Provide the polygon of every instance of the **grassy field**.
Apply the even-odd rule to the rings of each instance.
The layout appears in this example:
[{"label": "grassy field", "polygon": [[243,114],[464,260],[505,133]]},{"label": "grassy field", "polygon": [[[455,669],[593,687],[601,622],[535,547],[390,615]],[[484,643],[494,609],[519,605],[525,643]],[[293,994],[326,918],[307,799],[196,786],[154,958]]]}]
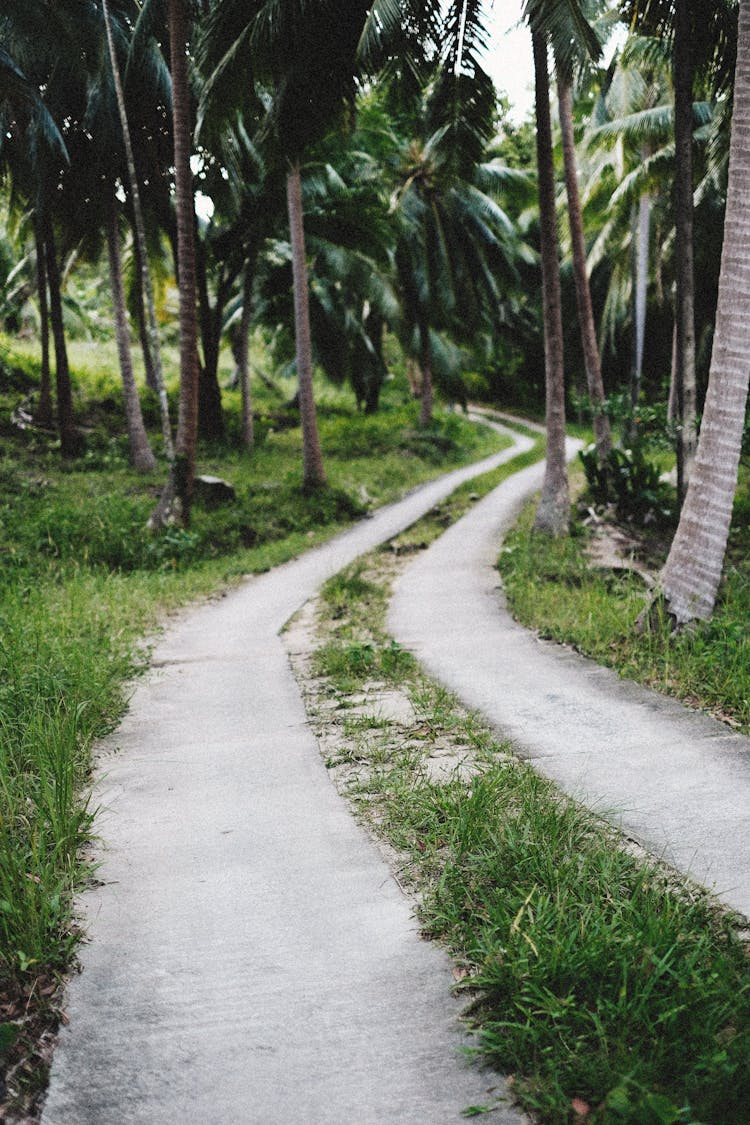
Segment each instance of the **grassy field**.
[{"label": "grassy field", "polygon": [[[381,413],[365,418],[347,392],[321,388],[319,426],[330,486],[304,498],[301,491],[301,440],[297,416],[285,406],[294,389],[288,383],[258,390],[258,447],[249,454],[231,441],[238,433],[238,394],[226,393],[228,443],[200,451],[200,470],[226,477],[236,489],[237,503],[210,511],[197,507],[190,530],[172,530],[156,539],[144,530],[167,467],[150,477],[135,475],[127,465],[120,392],[112,372],[110,351],[100,346],[72,348],[78,420],[87,446],[81,460],[62,466],[55,440],[32,429],[19,430],[9,416],[35,387],[35,361],[22,353],[0,355],[0,641],[0,1073],[0,1117],[12,1102],[21,1114],[44,1079],[45,1054],[57,1015],[56,980],[70,965],[80,936],[70,918],[74,889],[90,876],[84,844],[95,828],[87,798],[92,743],[116,724],[127,700],[127,682],[148,664],[146,639],[173,608],[250,573],[265,570],[329,536],[374,506],[396,498],[419,482],[502,447],[505,439],[452,413],[439,412],[431,429],[418,428],[418,408],[398,379],[386,385]],[[154,432],[159,433],[153,402],[146,403]]]}]

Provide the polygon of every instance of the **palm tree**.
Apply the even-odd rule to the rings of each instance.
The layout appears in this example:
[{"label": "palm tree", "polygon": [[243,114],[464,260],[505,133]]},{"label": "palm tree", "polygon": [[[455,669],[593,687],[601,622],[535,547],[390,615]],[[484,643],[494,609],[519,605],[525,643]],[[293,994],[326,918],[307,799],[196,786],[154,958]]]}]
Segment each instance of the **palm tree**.
[{"label": "palm tree", "polygon": [[692,471],[697,442],[694,244],[693,186],[693,110],[694,58],[692,46],[692,21],[688,0],[675,0],[673,67],[675,118],[674,125],[675,147],[675,176],[674,191],[676,239],[675,362],[678,426],[677,456],[679,500],[683,503]]},{"label": "palm tree", "polygon": [[557,537],[567,533],[570,503],[565,451],[565,399],[562,312],[559,267],[552,132],[550,115],[547,40],[541,32],[532,32],[534,59],[538,182],[545,354],[547,450],[543,487],[534,522],[534,531]]},{"label": "palm tree", "polygon": [[117,211],[113,197],[108,220],[107,236],[110,276],[115,323],[115,330],[123,387],[131,464],[137,471],[146,473],[154,471],[158,464],[151,448],[143,420],[133,369],[121,262]]},{"label": "palm tree", "polygon": [[733,0],[725,0],[712,6],[710,19],[704,18],[705,13],[687,0],[652,0],[645,5],[630,2],[624,6],[624,15],[642,34],[658,37],[671,51],[674,98],[674,127],[675,161],[673,180],[675,232],[675,317],[673,385],[677,431],[678,489],[680,500],[684,499],[694,457],[697,437],[696,403],[697,399],[694,252],[694,151],[695,123],[694,90],[697,79],[701,79],[715,97],[726,97],[731,85],[732,58],[736,35],[736,5]]},{"label": "palm tree", "polygon": [[172,104],[179,287],[180,389],[176,443],[169,478],[149,522],[150,529],[159,530],[171,524],[185,525],[189,522],[194,482],[197,433],[198,385],[198,332],[196,308],[196,274],[194,238],[195,216],[190,161],[191,151],[190,96],[187,49],[188,33],[187,0],[168,0],[168,22],[172,84]]},{"label": "palm tree", "polygon": [[660,580],[668,610],[679,626],[694,619],[708,619],[712,613],[721,576],[736,486],[750,371],[746,358],[750,351],[750,297],[746,277],[750,255],[750,201],[746,190],[750,169],[750,1],[740,0],[733,116],[730,147],[729,179],[716,327],[709,382],[695,463],[676,534]]},{"label": "palm tree", "polygon": [[145,228],[138,180],[120,68],[116,51],[113,23],[108,0],[101,0],[106,39],[125,153],[128,182],[130,192],[137,252],[146,309],[149,347],[149,356],[156,391],[159,399],[165,452],[171,460],[174,454],[171,425],[161,360],[161,353],[152,282],[148,262]]},{"label": "palm tree", "polygon": [[583,219],[579,188],[574,133],[572,76],[568,68],[558,62],[557,69],[558,100],[573,266],[579,323],[589,399],[592,409],[596,448],[600,465],[604,465],[611,446],[611,433],[609,420],[604,410],[605,396],[587,267]]},{"label": "palm tree", "polygon": [[[51,212],[55,194],[54,187],[68,158],[65,141],[55,121],[55,116],[63,120],[67,107],[70,73],[64,66],[54,72],[48,50],[34,51],[35,44],[45,30],[45,15],[20,4],[9,6],[3,14],[3,30],[6,43],[23,62],[24,70],[4,48],[0,52],[0,171],[11,183],[11,208],[31,213],[37,249],[37,270],[42,318],[42,378],[40,420],[44,423],[50,421],[51,405],[48,352],[47,311],[51,323],[56,361],[57,422],[62,455],[66,458],[74,456],[80,447],[80,438],[74,422],[71,384],[63,322],[60,274]],[[64,13],[55,12],[52,18],[60,42],[71,40],[71,30]],[[44,101],[38,91],[45,87]],[[74,36],[70,50],[74,54]]]},{"label": "palm tree", "polygon": [[581,5],[574,0],[562,4],[548,0],[526,0],[524,12],[531,28],[534,61],[537,138],[537,169],[539,189],[540,230],[545,348],[546,413],[547,421],[547,454],[543,488],[535,519],[535,531],[557,537],[567,532],[570,506],[565,451],[565,398],[562,321],[555,201],[555,174],[549,100],[548,39],[552,44],[559,69],[567,73],[575,56],[587,53],[596,59],[602,48],[584,16]]},{"label": "palm tree", "polygon": [[432,418],[435,332],[444,332],[460,342],[470,343],[487,330],[498,326],[507,307],[508,296],[518,285],[517,263],[527,251],[497,199],[506,179],[506,169],[497,161],[477,165],[471,172],[459,159],[445,127],[426,137],[402,143],[393,200],[398,225],[395,257],[398,291],[402,307],[401,342],[407,355],[417,361],[421,374],[421,424],[428,425]]},{"label": "palm tree", "polygon": [[[366,0],[323,0],[315,6],[296,0],[227,0],[213,10],[208,24],[206,54],[217,62],[209,83],[214,86],[239,64],[246,69],[245,49],[249,49],[253,78],[264,86],[269,102],[268,125],[287,164],[286,195],[293,265],[296,351],[300,410],[303,434],[303,488],[310,489],[323,485],[325,479],[312,384],[312,361],[307,268],[302,200],[301,168],[306,151],[338,121],[344,104],[354,96],[357,49],[370,6]],[[245,98],[251,78],[244,68],[236,80],[239,99]]]},{"label": "palm tree", "polygon": [[[4,125],[2,107],[9,111],[18,130],[19,111],[25,110],[29,116],[29,123],[36,133],[46,134],[50,145],[58,148],[62,154],[66,152],[64,141],[37,88],[26,77],[6,51],[0,49],[0,136],[9,136],[10,120]],[[49,357],[49,323],[45,251],[38,224],[32,217],[35,241],[37,281],[37,288],[40,310],[41,365],[40,384],[40,394],[35,413],[36,422],[45,429],[53,426],[53,409],[51,389],[51,373]],[[2,171],[4,145],[0,142],[0,176]]]},{"label": "palm tree", "polygon": [[644,368],[648,288],[650,277],[652,221],[664,196],[661,186],[674,170],[674,148],[671,142],[673,111],[667,59],[661,42],[631,35],[609,76],[606,92],[599,98],[597,119],[588,132],[588,148],[608,149],[596,174],[615,178],[609,201],[609,215],[594,243],[588,264],[594,267],[607,260],[611,276],[602,318],[603,334],[613,335],[619,313],[624,313],[629,298],[632,326],[632,358],[630,378],[631,419],[628,425],[629,437],[633,438]]},{"label": "palm tree", "polygon": [[[359,404],[369,412],[376,410],[386,369],[382,353],[382,332],[386,322],[396,329],[399,311],[391,276],[396,217],[389,213],[384,165],[366,150],[373,137],[373,125],[377,128],[379,152],[389,123],[377,111],[373,122],[373,93],[358,102],[356,131],[347,137],[332,135],[316,148],[321,160],[305,166],[303,180],[306,243],[309,257],[311,343],[315,363],[336,384],[350,383]],[[278,237],[268,242],[269,253],[259,256],[257,320],[276,330],[276,354],[288,353],[287,335],[282,328],[294,320],[289,297],[291,289],[291,252],[285,239]]]}]

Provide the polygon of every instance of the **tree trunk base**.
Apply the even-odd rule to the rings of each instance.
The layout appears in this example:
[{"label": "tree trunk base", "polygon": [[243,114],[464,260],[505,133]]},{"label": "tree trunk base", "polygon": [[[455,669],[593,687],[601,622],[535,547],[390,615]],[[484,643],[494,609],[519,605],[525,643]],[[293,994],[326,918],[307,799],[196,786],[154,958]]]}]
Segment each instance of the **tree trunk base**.
[{"label": "tree trunk base", "polygon": [[189,525],[193,486],[193,477],[188,456],[177,454],[171,464],[169,476],[155,509],[147,521],[147,530],[157,533],[169,527],[178,527],[185,528]]},{"label": "tree trunk base", "polygon": [[635,629],[638,636],[647,636],[668,633],[671,637],[683,633],[693,633],[698,627],[698,623],[695,619],[681,622],[677,615],[671,609],[667,598],[662,590],[657,590],[651,597],[636,619]]},{"label": "tree trunk base", "polygon": [[534,534],[538,534],[553,538],[561,538],[569,535],[570,525],[570,500],[566,489],[563,496],[556,492],[542,493],[536,513],[533,528]]}]

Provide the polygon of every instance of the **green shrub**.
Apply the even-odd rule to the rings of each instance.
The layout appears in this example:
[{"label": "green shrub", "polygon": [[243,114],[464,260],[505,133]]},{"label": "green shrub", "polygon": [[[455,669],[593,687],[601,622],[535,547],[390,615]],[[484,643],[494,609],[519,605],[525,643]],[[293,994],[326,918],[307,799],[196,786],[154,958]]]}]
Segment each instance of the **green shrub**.
[{"label": "green shrub", "polygon": [[579,453],[586,478],[589,494],[597,505],[614,504],[617,516],[622,520],[642,526],[674,519],[674,491],[661,477],[661,470],[658,465],[647,458],[640,443],[634,443],[631,448],[611,448],[603,465],[599,461],[595,445],[590,446]]}]

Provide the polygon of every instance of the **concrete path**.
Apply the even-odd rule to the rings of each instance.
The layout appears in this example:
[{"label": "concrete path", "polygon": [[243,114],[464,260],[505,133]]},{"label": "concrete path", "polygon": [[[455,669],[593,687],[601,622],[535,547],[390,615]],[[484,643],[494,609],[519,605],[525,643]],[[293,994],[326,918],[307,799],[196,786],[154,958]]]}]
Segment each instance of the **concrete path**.
[{"label": "concrete path", "polygon": [[725,725],[693,712],[550,643],[542,642],[515,624],[505,610],[495,565],[503,534],[530,493],[541,485],[542,466],[535,466],[508,479],[412,563],[398,581],[390,612],[389,629],[398,641],[410,648],[429,671],[516,743],[519,750],[566,791],[614,820],[650,851],[714,890],[730,907],[750,916],[750,739],[731,732]]},{"label": "concrete path", "polygon": [[[101,750],[99,790],[100,883],[81,903],[90,942],[81,949],[82,973],[70,983],[67,1028],[62,1030],[43,1119],[45,1125],[436,1125],[460,1121],[464,1106],[495,1101],[498,1079],[465,1065],[448,960],[437,948],[419,939],[411,909],[367,835],[357,827],[326,776],[278,632],[323,581],[349,562],[406,527],[461,482],[527,448],[531,442],[518,438],[515,449],[434,482],[303,558],[249,581],[225,598],[184,614],[156,647],[153,672],[137,686],[123,725]],[[492,1116],[498,1125],[522,1120],[504,1108]]]}]

